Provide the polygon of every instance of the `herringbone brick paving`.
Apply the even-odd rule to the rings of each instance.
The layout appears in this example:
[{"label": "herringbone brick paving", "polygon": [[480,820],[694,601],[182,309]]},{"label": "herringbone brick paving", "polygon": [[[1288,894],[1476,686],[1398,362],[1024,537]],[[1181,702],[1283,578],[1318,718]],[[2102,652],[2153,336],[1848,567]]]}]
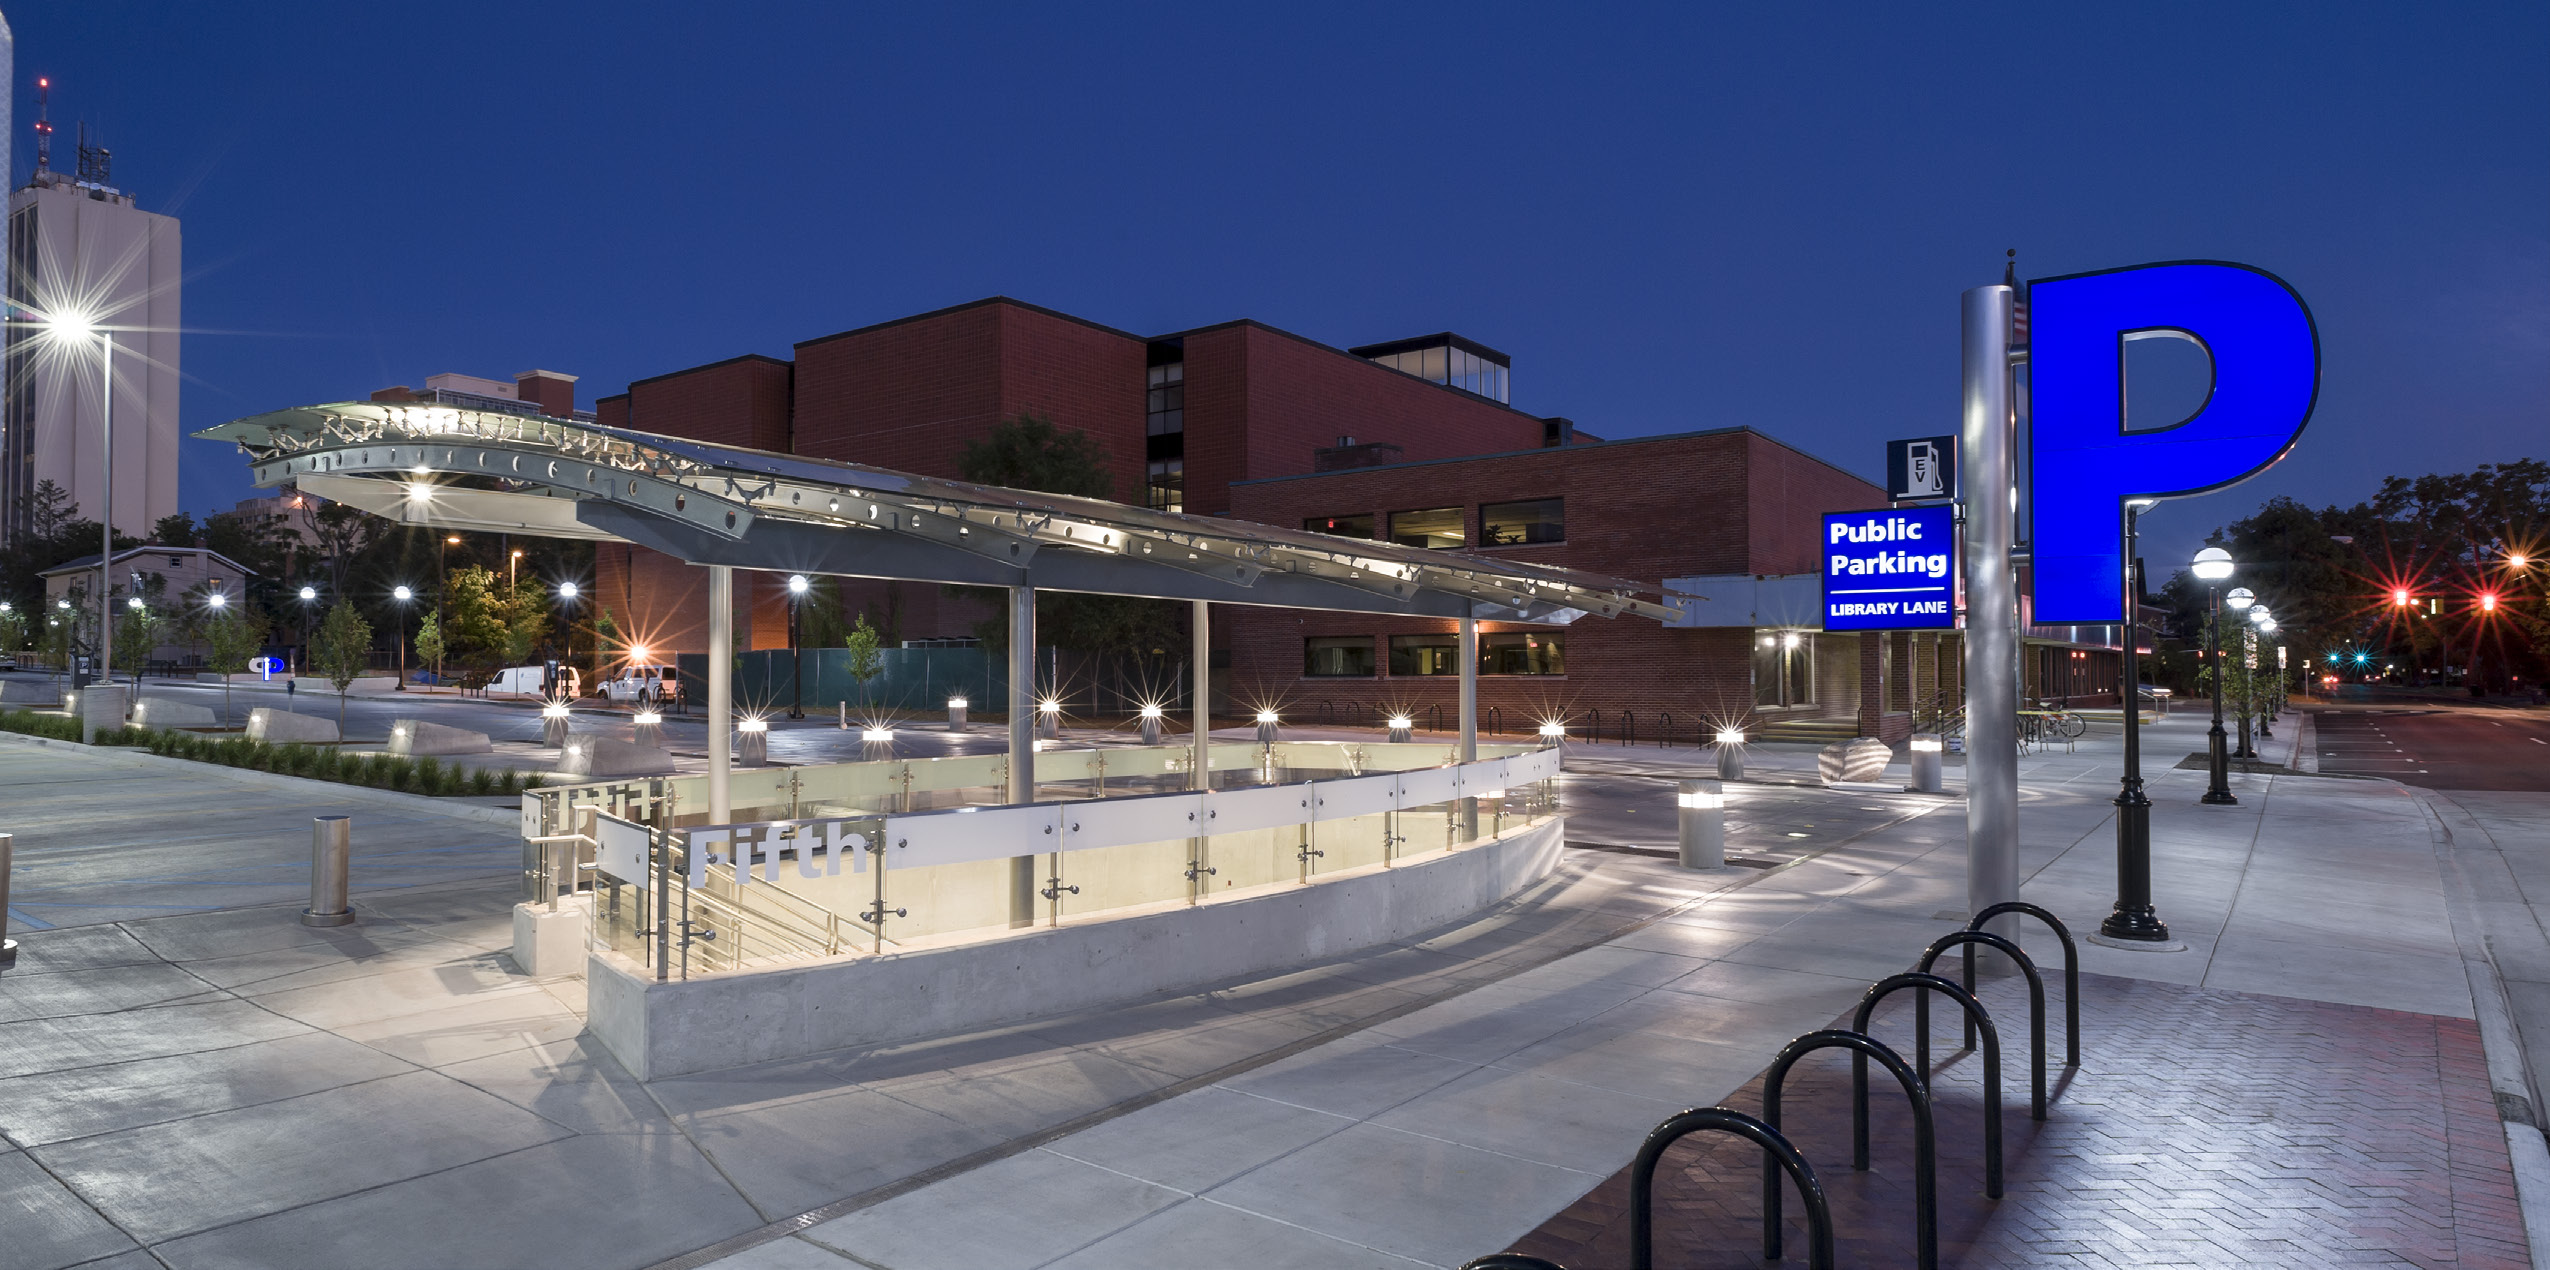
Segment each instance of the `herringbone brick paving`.
[{"label": "herringbone brick paving", "polygon": [[[1983,1197],[1979,1056],[1954,1054],[1953,1016],[1942,1010],[1935,1084],[1942,1265],[2125,1267],[2340,1266],[2529,1267],[2506,1147],[2474,1024],[2458,1019],[2100,976],[2083,975],[2083,1068],[2063,1079],[2060,981],[2049,966],[2048,1057],[2057,1095],[2043,1124],[2028,1119],[2026,992],[2020,980],[1996,980],[1981,994],[2002,1033],[2006,1197]],[[1872,1069],[1874,1168],[1864,1175],[1849,1168],[1849,1066],[1841,1050],[1805,1058],[1782,1095],[1788,1131],[1815,1168],[1833,1204],[1840,1266],[1913,1265],[1911,1116],[1893,1080]],[[1760,1267],[1760,1153],[1732,1137],[1688,1138],[1668,1155],[1658,1183],[1656,1264],[1677,1267]],[[1627,1174],[1624,1169],[1515,1245],[1578,1270],[1628,1264]],[[1910,1057],[1909,993],[1891,999],[1872,1032]],[[1805,1229],[1794,1193],[1785,1203],[1791,1264],[1804,1258]],[[1724,1105],[1760,1114],[1759,1076]]]}]

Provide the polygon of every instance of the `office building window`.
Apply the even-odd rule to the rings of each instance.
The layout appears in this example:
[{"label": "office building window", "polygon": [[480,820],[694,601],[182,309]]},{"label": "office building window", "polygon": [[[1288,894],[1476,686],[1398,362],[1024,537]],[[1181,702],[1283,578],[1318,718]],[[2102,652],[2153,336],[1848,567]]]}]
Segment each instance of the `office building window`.
[{"label": "office building window", "polygon": [[1176,513],[1183,511],[1183,458],[1152,459],[1148,464],[1147,485],[1147,505],[1154,510]]},{"label": "office building window", "polygon": [[1396,512],[1390,514],[1390,541],[1398,545],[1438,549],[1457,549],[1466,545],[1465,508],[1449,507]]},{"label": "office building window", "polygon": [[1148,373],[1147,434],[1153,436],[1183,433],[1183,366],[1181,362],[1149,367]]},{"label": "office building window", "polygon": [[1305,677],[1372,677],[1375,673],[1375,652],[1373,638],[1365,636],[1306,638],[1304,672]]},{"label": "office building window", "polygon": [[1439,336],[1361,347],[1350,351],[1382,365],[1501,402],[1510,402],[1510,360],[1447,332]]},{"label": "office building window", "polygon": [[1155,510],[1180,513],[1183,509],[1183,362],[1171,362],[1149,367],[1146,412],[1146,505]]},{"label": "office building window", "polygon": [[1480,674],[1485,675],[1562,675],[1566,673],[1563,651],[1563,633],[1554,631],[1522,631],[1516,632],[1482,633],[1479,638]]},{"label": "office building window", "polygon": [[1563,498],[1546,498],[1533,500],[1486,504],[1481,507],[1482,545],[1489,547],[1564,542]]},{"label": "office building window", "polygon": [[1349,538],[1370,539],[1374,537],[1374,515],[1367,514],[1306,518],[1303,523],[1304,530]]},{"label": "office building window", "polygon": [[1394,635],[1390,637],[1389,672],[1392,676],[1458,675],[1458,642],[1456,633],[1446,632],[1411,635]]}]

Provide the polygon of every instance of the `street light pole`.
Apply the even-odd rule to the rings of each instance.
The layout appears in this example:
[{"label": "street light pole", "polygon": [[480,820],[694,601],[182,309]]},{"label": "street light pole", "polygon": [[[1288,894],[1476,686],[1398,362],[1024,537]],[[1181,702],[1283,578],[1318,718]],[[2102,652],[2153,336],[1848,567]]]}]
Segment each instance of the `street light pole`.
[{"label": "street light pole", "polygon": [[2219,581],[2233,573],[2234,565],[2228,553],[2220,548],[2208,547],[2198,553],[2192,570],[2197,577],[2208,582],[2208,623],[2212,718],[2208,734],[2209,786],[2199,802],[2211,805],[2236,805],[2238,801],[2227,786],[2228,744],[2223,722],[2223,673],[2220,634],[2221,600]]},{"label": "street light pole", "polygon": [[[2250,650],[2244,664],[2244,693],[2253,687],[2258,662],[2266,647],[2259,637],[2272,628],[2267,606],[2256,606],[2251,611],[2252,628],[2247,645]],[[2273,695],[2261,694],[2255,709],[2258,719],[2258,734],[2261,739],[2272,739]]]},{"label": "street light pole", "polygon": [[2117,896],[2112,913],[2101,923],[2101,934],[2113,939],[2159,942],[2169,940],[2168,926],[2158,918],[2151,888],[2150,807],[2140,768],[2139,725],[2138,613],[2141,581],[2135,570],[2138,553],[2138,502],[2129,500],[2126,506],[2125,600],[2120,679],[2124,734],[2124,770],[2117,798]]},{"label": "street light pole", "polygon": [[405,627],[408,604],[414,594],[409,587],[402,585],[394,589],[394,598],[400,607],[394,642],[397,652],[397,676],[393,690],[403,692],[405,687],[404,658],[406,636]]},{"label": "street light pole", "polygon": [[789,576],[787,583],[789,602],[789,642],[792,670],[792,707],[788,715],[793,721],[805,718],[802,706],[802,658],[800,638],[800,609],[811,583],[803,574]]},{"label": "street light pole", "polygon": [[[2240,699],[2241,705],[2238,746],[2231,756],[2247,760],[2256,758],[2250,742],[2249,719],[2250,695],[2248,683],[2249,658],[2246,651],[2249,647],[2247,613],[2255,601],[2255,595],[2246,588],[2234,588],[2222,601],[2243,619],[2241,646],[2243,653],[2244,684]],[[2218,685],[2225,671],[2218,660],[2216,671]]]}]

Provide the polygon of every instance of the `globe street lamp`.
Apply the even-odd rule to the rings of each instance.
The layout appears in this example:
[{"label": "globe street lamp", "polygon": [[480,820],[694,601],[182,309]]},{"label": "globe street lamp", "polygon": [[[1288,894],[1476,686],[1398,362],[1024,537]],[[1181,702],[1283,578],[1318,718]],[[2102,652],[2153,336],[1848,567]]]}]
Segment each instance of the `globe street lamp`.
[{"label": "globe street lamp", "polygon": [[2120,691],[2124,726],[2124,771],[2114,804],[2117,808],[2118,895],[2111,914],[2101,923],[2101,934],[2112,939],[2157,942],[2169,940],[2168,926],[2158,917],[2151,892],[2150,807],[2140,767],[2139,726],[2140,675],[2138,661],[2139,605],[2144,586],[2133,565],[2137,558],[2138,515],[2154,501],[2137,499],[2126,501],[2126,589],[2121,657]]},{"label": "globe street lamp", "polygon": [[403,584],[393,589],[393,598],[400,606],[395,641],[398,659],[398,670],[394,690],[403,691],[405,686],[404,657],[406,634],[407,606],[413,598],[413,591]]},{"label": "globe street lamp", "polygon": [[[2244,693],[2254,686],[2254,673],[2260,653],[2264,650],[2259,637],[2273,630],[2269,607],[2255,604],[2249,611],[2250,629],[2245,638],[2248,651],[2245,667],[2250,673],[2244,675]],[[2258,729],[2261,739],[2272,739],[2272,696],[2257,702]]]},{"label": "globe street lamp", "polygon": [[[2209,660],[2213,671],[2211,690],[2212,720],[2208,735],[2209,788],[2199,801],[2213,805],[2237,805],[2237,800],[2227,788],[2227,740],[2223,722],[2223,692],[2220,644],[2220,621],[2221,599],[2218,583],[2232,574],[2236,566],[2228,552],[2218,547],[2207,547],[2199,551],[2190,565],[2192,575],[2208,584],[2209,622]],[[2236,594],[2247,597],[2245,589]]]},{"label": "globe street lamp", "polygon": [[786,580],[789,599],[789,644],[791,653],[793,701],[788,717],[792,719],[803,719],[802,698],[802,657],[800,649],[800,615],[802,604],[811,586],[808,578],[801,574],[793,574]]}]

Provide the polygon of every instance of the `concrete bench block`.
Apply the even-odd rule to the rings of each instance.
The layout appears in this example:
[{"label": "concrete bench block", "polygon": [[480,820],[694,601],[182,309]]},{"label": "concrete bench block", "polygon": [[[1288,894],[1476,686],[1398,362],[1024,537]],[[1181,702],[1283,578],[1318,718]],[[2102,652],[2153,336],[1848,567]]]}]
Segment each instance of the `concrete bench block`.
[{"label": "concrete bench block", "polygon": [[259,707],[251,711],[246,732],[247,738],[275,743],[335,743],[341,739],[336,720],[317,716],[299,714],[269,707]]},{"label": "concrete bench block", "polygon": [[1862,737],[1834,743],[1823,748],[1819,755],[1818,766],[1820,778],[1827,784],[1840,782],[1857,783],[1873,782],[1881,779],[1892,756],[1890,747],[1875,738]]},{"label": "concrete bench block", "polygon": [[592,902],[589,893],[563,897],[557,911],[551,911],[545,903],[529,902],[516,905],[513,916],[513,958],[525,974],[539,978],[580,975],[586,966],[587,934]]},{"label": "concrete bench block", "polygon": [[667,751],[589,733],[578,733],[568,736],[555,772],[559,775],[606,778],[667,775],[674,771],[673,759]]},{"label": "concrete bench block", "polygon": [[165,699],[145,697],[135,704],[132,714],[133,725],[149,728],[163,729],[217,726],[218,722],[214,711],[208,707]]},{"label": "concrete bench block", "polygon": [[395,755],[420,756],[438,756],[489,753],[493,748],[488,734],[418,720],[401,719],[394,722],[390,737],[389,752]]},{"label": "concrete bench block", "polygon": [[124,726],[128,712],[129,689],[121,685],[92,684],[88,688],[63,693],[63,707],[76,717],[93,720],[98,729],[111,729]]},{"label": "concrete bench block", "polygon": [[49,709],[60,708],[63,703],[64,690],[57,679],[0,679],[0,703],[16,705],[34,705]]}]

